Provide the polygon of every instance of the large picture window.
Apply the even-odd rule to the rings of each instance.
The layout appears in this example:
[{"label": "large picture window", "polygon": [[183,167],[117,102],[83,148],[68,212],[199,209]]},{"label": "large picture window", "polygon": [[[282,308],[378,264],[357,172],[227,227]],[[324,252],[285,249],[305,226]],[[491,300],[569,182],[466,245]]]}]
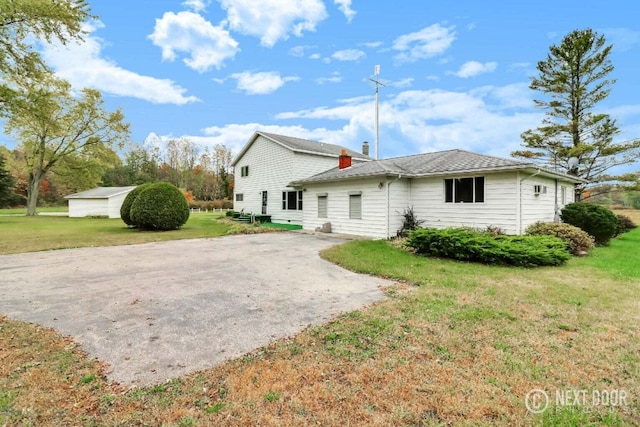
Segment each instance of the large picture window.
[{"label": "large picture window", "polygon": [[484,177],[469,177],[467,178],[444,179],[445,189],[445,203],[484,203]]},{"label": "large picture window", "polygon": [[302,191],[283,191],[282,194],[282,210],[303,210],[303,205],[302,201],[303,201]]}]

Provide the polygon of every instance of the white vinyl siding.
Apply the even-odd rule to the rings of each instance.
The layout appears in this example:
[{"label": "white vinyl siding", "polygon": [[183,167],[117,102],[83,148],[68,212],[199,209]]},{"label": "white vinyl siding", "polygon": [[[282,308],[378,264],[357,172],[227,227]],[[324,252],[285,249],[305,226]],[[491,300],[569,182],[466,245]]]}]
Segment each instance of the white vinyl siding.
[{"label": "white vinyl siding", "polygon": [[108,199],[69,199],[69,217],[105,216],[109,214],[109,209]]},{"label": "white vinyl siding", "polygon": [[249,166],[248,175],[235,180],[235,193],[243,193],[243,201],[235,201],[234,210],[243,210],[248,213],[262,213],[262,191],[268,191],[269,195],[267,206],[267,214],[271,215],[272,221],[278,223],[287,223],[302,224],[304,205],[299,209],[294,210],[282,209],[282,192],[295,190],[287,186],[290,182],[306,178],[338,166],[338,157],[324,156],[295,152],[260,135],[259,135],[240,159],[236,160],[235,173],[240,176],[242,166]]},{"label": "white vinyl siding", "polygon": [[460,227],[485,228],[489,226],[498,227],[506,233],[517,234],[517,215],[518,197],[516,180],[517,174],[513,172],[497,174],[485,174],[484,179],[484,203],[451,203],[445,201],[445,187],[442,177],[436,178],[419,178],[411,181],[411,202],[417,219],[424,220],[423,226],[440,228],[453,227]]},{"label": "white vinyl siding", "polygon": [[122,193],[104,197],[68,198],[69,213],[69,217],[106,216],[110,218],[120,218],[120,209],[123,202],[130,190],[128,191],[123,191]]},{"label": "white vinyl siding", "polygon": [[[539,222],[553,222],[556,218],[556,204],[557,202],[558,216],[560,210],[567,204],[573,201],[573,185],[559,180],[556,185],[555,179],[537,176],[528,179],[521,182],[521,228],[520,232],[524,233],[529,225]],[[524,174],[520,174],[521,179],[528,176]],[[543,190],[546,186],[546,192]]]},{"label": "white vinyl siding", "polygon": [[[318,218],[318,203],[319,197],[310,197],[305,199],[304,219],[303,224],[304,229],[313,231],[327,222],[331,223],[332,232],[358,235],[376,238],[387,238],[386,228],[387,224],[386,213],[387,203],[385,186],[379,187],[380,178],[320,184],[305,184],[306,192],[312,194],[327,193],[327,216],[323,218]],[[361,192],[361,219],[353,219],[349,218],[350,197],[349,193],[356,190]]]}]

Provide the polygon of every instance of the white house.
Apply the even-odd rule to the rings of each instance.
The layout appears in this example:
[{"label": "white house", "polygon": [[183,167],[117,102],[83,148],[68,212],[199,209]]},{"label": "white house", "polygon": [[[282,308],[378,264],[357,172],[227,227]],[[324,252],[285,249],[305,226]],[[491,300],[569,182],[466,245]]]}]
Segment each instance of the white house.
[{"label": "white house", "polygon": [[69,201],[69,217],[106,216],[110,218],[120,218],[120,208],[127,194],[135,188],[135,186],[129,186],[125,187],[100,187],[63,197]]},{"label": "white house", "polygon": [[423,226],[438,227],[471,227],[476,228],[497,227],[509,234],[522,234],[529,225],[538,221],[558,221],[558,213],[566,204],[574,201],[574,186],[584,180],[566,174],[542,168],[532,163],[484,155],[461,150],[445,151],[352,164],[348,167],[341,167],[336,163],[332,169],[305,178],[293,180],[288,185],[304,194],[303,229],[313,230],[329,222],[333,232],[384,238],[396,236],[402,225],[404,209],[412,207],[417,218],[424,221]]},{"label": "white house", "polygon": [[[256,131],[231,163],[234,168],[234,209],[248,213],[271,215],[271,221],[277,223],[285,223],[302,224],[302,214],[307,199],[303,191],[287,187],[290,182],[309,177],[337,166],[340,154],[344,149],[355,164],[372,160],[369,156],[336,145]],[[366,152],[369,145],[363,147]]]}]

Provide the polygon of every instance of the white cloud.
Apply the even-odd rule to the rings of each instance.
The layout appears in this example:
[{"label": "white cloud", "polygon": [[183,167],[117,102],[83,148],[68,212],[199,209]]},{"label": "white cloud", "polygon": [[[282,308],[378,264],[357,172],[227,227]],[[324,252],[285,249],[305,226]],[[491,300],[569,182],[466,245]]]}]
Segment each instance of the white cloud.
[{"label": "white cloud", "polygon": [[365,52],[355,49],[344,49],[346,50],[335,51],[331,56],[331,58],[340,61],[357,61],[367,56],[366,55]]},{"label": "white cloud", "polygon": [[627,51],[640,44],[640,32],[624,28],[608,28],[598,32],[605,37],[607,44],[612,44],[614,51],[622,52]]},{"label": "white cloud", "polygon": [[388,86],[390,86],[398,88],[404,88],[409,87],[413,84],[414,78],[405,78],[400,80],[389,83]]},{"label": "white cloud", "polygon": [[333,83],[339,83],[343,81],[342,77],[339,72],[333,72],[330,77],[326,77],[318,78],[315,80],[318,84]]},{"label": "white cloud", "polygon": [[229,29],[260,38],[262,46],[271,47],[280,40],[287,40],[290,34],[299,37],[306,31],[315,31],[316,25],[328,16],[324,3],[320,0],[289,0],[285,2],[278,0],[218,0],[221,5],[227,12],[227,22]]},{"label": "white cloud", "polygon": [[[520,108],[531,104],[530,94],[525,83],[497,87],[485,86],[466,92],[438,90],[407,90],[385,99],[380,105],[380,152],[381,158],[457,148],[506,157],[512,151],[520,148],[520,135],[524,130],[538,127],[544,115],[532,107],[525,110]],[[330,127],[306,127],[296,124],[289,126],[250,122],[207,127],[198,135],[183,135],[201,146],[223,144],[236,155],[254,132],[259,130],[342,145],[360,151],[363,140],[374,141],[372,125],[374,118],[373,96],[362,96],[340,100],[335,107],[321,107],[281,113],[276,116],[276,120],[329,120],[337,125]],[[630,108],[629,113],[638,114],[637,108]]]},{"label": "white cloud", "polygon": [[210,4],[210,0],[186,0],[181,4],[185,7],[197,13],[204,12],[209,5]]},{"label": "white cloud", "polygon": [[383,45],[383,42],[379,41],[375,41],[377,42],[370,42],[362,43],[362,46],[369,48],[373,48],[371,49],[377,48]]},{"label": "white cloud", "polygon": [[250,95],[262,95],[269,94],[274,92],[288,82],[298,81],[300,77],[291,76],[285,77],[281,77],[279,73],[275,72],[261,72],[253,73],[247,71],[239,73],[233,73],[230,77],[237,80],[237,89],[238,89]]},{"label": "white cloud", "polygon": [[79,89],[86,87],[91,87],[112,95],[129,97],[141,99],[158,104],[175,104],[179,105],[199,101],[197,97],[184,95],[188,91],[169,79],[162,79],[141,75],[121,67],[112,61],[101,56],[103,40],[91,34],[95,30],[104,26],[101,22],[97,21],[86,25],[84,29],[90,33],[84,37],[84,42],[65,46],[44,44],[42,53],[45,60],[58,76],[70,82],[74,88]]},{"label": "white cloud", "polygon": [[400,36],[394,40],[393,49],[400,52],[393,58],[400,62],[414,62],[418,60],[430,58],[444,53],[451,45],[455,39],[455,26],[445,27],[438,24],[434,24],[416,32],[407,34]]},{"label": "white cloud", "polygon": [[[530,96],[526,91],[526,84],[498,87],[484,87],[468,92],[459,92],[439,90],[408,90],[387,98],[380,103],[380,151],[383,157],[459,148],[507,157],[511,151],[520,148],[520,134],[525,130],[539,126],[543,115],[532,107]],[[292,120],[307,119],[331,120],[344,124],[333,136],[340,144],[359,150],[360,141],[373,139],[372,124],[374,120],[373,96],[344,100],[340,105],[331,108],[325,107],[280,113],[275,118]],[[526,110],[520,109],[526,105],[530,107]]]},{"label": "white cloud", "polygon": [[214,26],[197,13],[184,11],[178,13],[166,12],[161,19],[156,19],[154,31],[149,37],[155,45],[161,47],[163,60],[174,61],[178,52],[186,52],[189,56],[183,60],[187,66],[199,72],[209,71],[213,67],[220,69],[223,65],[225,60],[232,58],[239,52],[238,44],[224,28]]},{"label": "white cloud", "polygon": [[483,73],[492,72],[496,70],[497,66],[497,62],[491,62],[481,63],[477,61],[468,61],[462,65],[458,71],[449,73],[461,78],[466,78],[473,77],[479,74]]},{"label": "white cloud", "polygon": [[290,49],[289,50],[289,54],[296,57],[304,57],[306,53],[307,50],[316,48],[316,46],[304,45],[298,45],[300,46],[295,46]]},{"label": "white cloud", "polygon": [[334,0],[334,2],[343,13],[347,19],[348,22],[351,22],[356,13],[352,8],[351,10],[351,5],[352,1],[350,0]]}]

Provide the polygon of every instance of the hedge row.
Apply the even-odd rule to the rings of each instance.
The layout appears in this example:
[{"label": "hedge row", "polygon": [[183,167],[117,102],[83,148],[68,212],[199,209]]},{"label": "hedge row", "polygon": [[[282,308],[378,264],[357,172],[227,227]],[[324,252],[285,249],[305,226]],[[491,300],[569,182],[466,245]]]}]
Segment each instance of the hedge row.
[{"label": "hedge row", "polygon": [[407,241],[407,245],[415,250],[418,254],[491,264],[528,267],[541,266],[553,266],[562,264],[571,258],[567,250],[564,242],[556,237],[545,235],[514,236],[504,235],[493,236],[489,233],[465,228],[451,228],[441,229],[427,228],[416,230],[411,232]]},{"label": "hedge row", "polygon": [[219,209],[233,209],[233,201],[225,199],[223,200],[214,200],[208,201],[198,200],[194,200],[189,203],[189,207],[195,209],[204,209],[208,210]]}]

